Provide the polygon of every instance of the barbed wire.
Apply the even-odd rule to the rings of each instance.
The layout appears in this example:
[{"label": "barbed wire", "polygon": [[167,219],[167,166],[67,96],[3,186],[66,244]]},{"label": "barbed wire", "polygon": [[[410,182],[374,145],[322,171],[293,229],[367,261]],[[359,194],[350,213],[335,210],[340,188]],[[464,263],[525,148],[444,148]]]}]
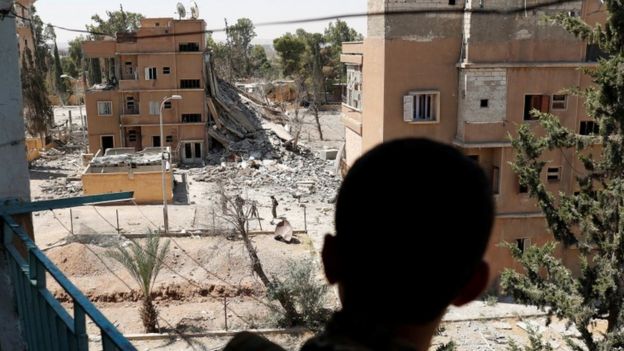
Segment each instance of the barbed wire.
[{"label": "barbed wire", "polygon": [[[146,254],[158,260],[161,265],[174,274],[185,280],[191,285],[201,290],[207,289],[192,279],[180,273],[175,269],[169,265],[163,260],[147,251],[132,238],[120,232],[119,235],[130,241]],[[198,261],[189,254],[186,251],[174,238],[166,238],[172,241],[178,248],[196,264],[206,272],[225,284],[230,287],[237,289],[238,287],[215,274],[207,269]],[[250,298],[270,308],[275,311],[283,314],[283,312],[276,307],[261,300],[249,294]],[[91,206],[100,217],[113,228],[117,231],[117,227],[115,226],[102,215],[95,206]],[[242,318],[230,307],[226,306],[229,310],[245,323],[251,325],[252,323]],[[221,301],[216,297],[211,295],[207,295],[217,301]]]}]

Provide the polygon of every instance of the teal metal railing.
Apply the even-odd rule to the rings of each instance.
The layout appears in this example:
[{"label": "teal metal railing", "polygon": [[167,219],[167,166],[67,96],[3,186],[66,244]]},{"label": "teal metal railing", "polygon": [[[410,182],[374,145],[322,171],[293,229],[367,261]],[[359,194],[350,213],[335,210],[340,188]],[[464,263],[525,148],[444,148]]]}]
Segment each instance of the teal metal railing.
[{"label": "teal metal railing", "polygon": [[[0,212],[0,224],[2,224],[2,244],[6,252],[10,275],[13,286],[17,305],[17,309],[22,325],[23,336],[28,346],[28,350],[80,351],[89,349],[88,338],[86,327],[86,315],[90,318],[100,330],[103,351],[126,350],[137,350],[115,327],[45,255],[28,236],[23,229],[5,212]],[[46,287],[46,278],[48,274],[55,280],[73,301],[73,316],[58,302]],[[24,250],[16,248],[16,242],[23,244]],[[25,251],[25,256],[19,251]]]}]

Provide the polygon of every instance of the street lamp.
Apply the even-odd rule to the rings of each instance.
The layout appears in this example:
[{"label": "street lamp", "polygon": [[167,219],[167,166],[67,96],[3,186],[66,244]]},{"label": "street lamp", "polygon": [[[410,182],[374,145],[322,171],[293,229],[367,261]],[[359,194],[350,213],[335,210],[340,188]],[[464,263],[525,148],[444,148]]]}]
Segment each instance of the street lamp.
[{"label": "street lamp", "polygon": [[161,103],[159,112],[160,118],[160,143],[161,149],[162,181],[163,203],[163,212],[164,230],[165,234],[168,233],[168,216],[167,205],[166,182],[166,160],[164,142],[165,142],[163,128],[163,109],[166,102],[173,100],[182,100],[182,96],[178,95],[174,95],[164,98]]},{"label": "street lamp", "polygon": [[[82,138],[83,143],[86,150],[88,151],[88,147],[86,142],[85,121],[83,115],[82,108],[82,104],[86,99],[85,95],[84,90],[85,87],[83,85],[82,96],[82,101],[79,101],[79,111],[81,120]],[[71,81],[78,81],[78,79],[72,77],[66,74],[62,74],[60,77],[64,79],[67,79]]]}]

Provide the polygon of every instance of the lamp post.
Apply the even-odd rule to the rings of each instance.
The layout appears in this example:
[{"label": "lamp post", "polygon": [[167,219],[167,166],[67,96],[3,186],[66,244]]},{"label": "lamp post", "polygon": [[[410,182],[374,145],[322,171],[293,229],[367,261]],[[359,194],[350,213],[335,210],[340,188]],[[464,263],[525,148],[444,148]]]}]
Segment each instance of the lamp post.
[{"label": "lamp post", "polygon": [[164,233],[168,233],[168,218],[167,203],[166,180],[166,160],[164,143],[165,141],[164,137],[163,124],[163,109],[166,102],[173,100],[182,100],[182,96],[178,95],[174,95],[164,98],[161,103],[159,112],[160,118],[160,143],[161,149],[162,181],[163,203],[163,211]]},{"label": "lamp post", "polygon": [[[83,145],[88,152],[88,147],[86,142],[85,121],[83,116],[82,107],[82,102],[84,102],[86,97],[85,96],[85,90],[84,92],[85,87],[83,85],[82,94],[82,101],[79,100],[79,110],[81,122],[81,128]],[[67,79],[71,81],[78,81],[78,79],[72,77],[66,74],[62,74],[60,77],[64,79]]]}]

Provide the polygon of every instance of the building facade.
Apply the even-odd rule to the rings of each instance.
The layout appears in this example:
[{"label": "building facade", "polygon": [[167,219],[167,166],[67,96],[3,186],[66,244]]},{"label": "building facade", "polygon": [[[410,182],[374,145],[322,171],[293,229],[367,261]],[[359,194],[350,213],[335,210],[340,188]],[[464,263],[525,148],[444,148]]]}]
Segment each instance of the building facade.
[{"label": "building facade", "polygon": [[[208,115],[206,104],[204,64],[205,36],[205,21],[196,19],[178,20],[171,18],[150,18],[141,20],[140,29],[131,33],[118,33],[116,39],[107,39],[83,42],[83,51],[91,69],[100,70],[101,82],[89,82],[90,87],[85,94],[90,152],[95,154],[99,149],[103,154],[107,148],[133,147],[138,151],[148,147],[169,146],[174,160],[184,163],[196,163],[202,161],[207,150],[207,134],[206,130]],[[183,99],[165,102],[163,110],[164,140],[160,140],[160,108],[163,98],[179,94]]]},{"label": "building facade", "polygon": [[[341,61],[347,65],[347,94],[342,110],[346,136],[346,162],[349,166],[365,151],[384,141],[404,137],[426,137],[454,145],[479,163],[490,177],[495,194],[497,212],[492,240],[487,255],[492,266],[494,280],[505,267],[517,267],[507,248],[499,246],[504,241],[524,249],[528,244],[541,244],[552,239],[540,210],[519,182],[509,164],[514,158],[509,137],[516,135],[519,124],[528,124],[540,128],[529,112],[533,108],[558,115],[565,126],[580,133],[592,133],[595,127],[586,113],[582,100],[565,92],[565,88],[588,87],[592,80],[578,68],[595,66],[597,50],[547,20],[546,16],[564,12],[594,24],[605,19],[605,7],[600,0],[573,1],[556,5],[533,8],[546,0],[464,0],[368,0],[369,13],[385,13],[380,16],[369,16],[367,38],[362,42],[344,43]],[[575,171],[583,169],[571,150],[546,154],[547,164],[543,178],[550,191],[574,192]],[[578,268],[576,249],[560,249],[559,256],[574,269]],[[477,13],[477,9],[492,10],[519,10],[505,14]],[[424,14],[418,10],[442,10]]]},{"label": "building facade", "polygon": [[34,38],[31,25],[27,19],[31,18],[33,3],[34,5],[35,0],[17,0],[14,4],[14,11],[19,17],[15,19],[19,53],[19,63],[21,68],[23,55],[27,46],[30,50],[32,55],[34,56]]}]

